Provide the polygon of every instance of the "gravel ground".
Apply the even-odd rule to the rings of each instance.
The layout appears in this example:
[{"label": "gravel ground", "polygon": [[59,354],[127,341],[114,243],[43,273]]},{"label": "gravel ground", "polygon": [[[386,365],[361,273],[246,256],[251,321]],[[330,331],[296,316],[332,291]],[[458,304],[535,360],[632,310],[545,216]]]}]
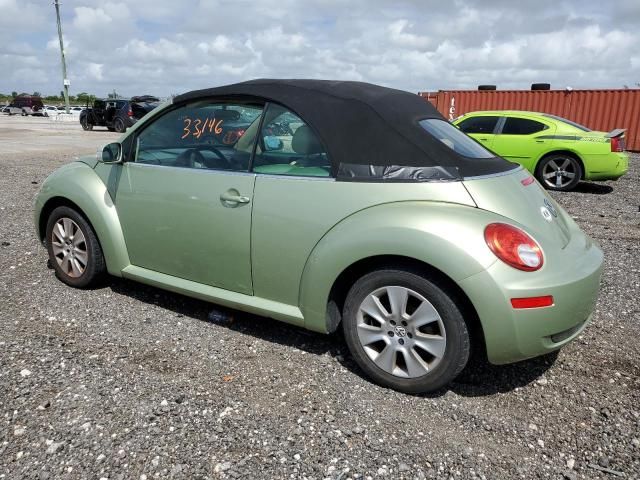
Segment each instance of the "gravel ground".
[{"label": "gravel ground", "polygon": [[46,254],[34,238],[31,215],[32,199],[47,174],[82,150],[91,151],[108,137],[104,132],[86,132],[81,149],[61,146],[43,152],[8,154],[2,145],[11,134],[0,128],[0,479],[285,478],[522,478],[591,479],[640,478],[640,261],[637,254],[640,237],[640,157],[634,156],[629,174],[618,182],[582,183],[576,192],[554,195],[606,252],[606,270],[594,321],[581,338],[554,356],[498,367],[475,361],[448,390],[432,396],[409,396],[375,386],[365,379],[351,360],[341,337],[314,334],[264,318],[238,313],[226,325],[208,321],[209,304],[115,278],[95,290],[78,291],[63,286],[46,267]]}]

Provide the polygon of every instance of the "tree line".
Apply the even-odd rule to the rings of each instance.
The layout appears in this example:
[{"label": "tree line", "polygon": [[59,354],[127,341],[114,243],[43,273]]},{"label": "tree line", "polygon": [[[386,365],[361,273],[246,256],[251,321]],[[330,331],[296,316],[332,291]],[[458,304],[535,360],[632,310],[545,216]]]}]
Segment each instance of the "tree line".
[{"label": "tree line", "polygon": [[[0,104],[9,104],[15,97],[28,95],[41,97],[44,103],[51,104],[64,104],[64,95],[62,90],[59,95],[43,95],[37,91],[30,93],[13,91],[9,94],[0,93]],[[85,92],[81,92],[75,95],[69,95],[69,99],[70,103],[83,105],[88,104],[92,104],[97,97],[95,95]],[[108,94],[107,98],[118,98],[118,94],[115,92]]]}]

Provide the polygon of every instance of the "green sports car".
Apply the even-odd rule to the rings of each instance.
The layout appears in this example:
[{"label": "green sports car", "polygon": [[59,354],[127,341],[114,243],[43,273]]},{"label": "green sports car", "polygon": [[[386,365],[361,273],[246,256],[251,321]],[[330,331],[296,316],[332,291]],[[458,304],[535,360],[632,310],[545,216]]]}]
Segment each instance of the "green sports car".
[{"label": "green sports car", "polygon": [[447,386],[467,364],[472,347],[484,351],[493,364],[509,363],[555,351],[578,336],[588,323],[596,301],[604,254],[524,168],[496,156],[446,121],[431,105],[413,94],[363,83],[310,80],[259,80],[186,93],[156,109],[95,157],[84,157],[55,171],[44,182],[35,203],[34,223],[58,278],[72,287],[87,287],[106,272],[232,308],[267,316],[325,334],[341,329],[355,361],[376,383],[406,392],[427,392]]},{"label": "green sports car", "polygon": [[480,142],[487,148],[506,159],[520,164],[530,171],[547,189],[564,191],[573,190],[580,180],[617,180],[628,171],[628,156],[624,150],[624,130],[618,128],[608,133],[593,131],[588,128],[566,119],[549,114],[520,111],[479,111],[466,114],[456,119],[453,123],[466,133]]}]

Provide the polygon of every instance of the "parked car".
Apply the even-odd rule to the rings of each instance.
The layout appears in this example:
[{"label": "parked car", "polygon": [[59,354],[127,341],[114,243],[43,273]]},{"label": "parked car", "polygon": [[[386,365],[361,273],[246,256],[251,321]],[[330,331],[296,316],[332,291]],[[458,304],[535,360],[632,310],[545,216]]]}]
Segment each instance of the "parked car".
[{"label": "parked car", "polygon": [[92,107],[84,109],[80,116],[80,122],[84,130],[92,130],[94,126],[105,126],[111,131],[115,131],[121,133],[126,131],[126,129],[132,126],[141,118],[159,105],[159,99],[154,96],[145,96],[133,97],[129,100],[122,99],[114,100],[95,99]]},{"label": "parked car", "polygon": [[522,111],[483,111],[465,114],[452,122],[463,131],[480,142],[486,147],[506,159],[524,165],[547,189],[565,191],[572,190],[582,180],[616,180],[628,172],[628,156],[625,152],[624,130],[618,128],[608,133],[595,131],[571,121],[554,115]]},{"label": "parked car", "polygon": [[44,116],[51,117],[57,117],[60,112],[57,107],[53,106],[45,105],[44,108]]},{"label": "parked car", "polygon": [[0,109],[0,113],[7,114],[11,115],[11,110],[9,106],[7,104],[6,106],[2,106]]},{"label": "parked car", "polygon": [[31,115],[36,116],[44,116],[44,106],[41,97],[26,95],[21,95],[14,98],[8,107],[9,109],[9,115],[19,114],[23,116]]},{"label": "parked car", "polygon": [[[496,156],[446,121],[433,106],[414,94],[363,83],[310,80],[258,80],[181,94],[134,125],[118,142],[109,144],[95,157],[82,157],[50,174],[35,201],[35,224],[58,279],[75,288],[89,287],[105,272],[237,309],[263,315],[319,332],[342,331],[355,361],[376,383],[406,392],[434,391],[450,383],[466,365],[472,347],[484,350],[491,363],[504,364],[555,351],[580,335],[589,322],[597,296],[603,260],[602,252],[524,168]],[[249,124],[233,143],[225,141],[225,121],[245,118]]]}]

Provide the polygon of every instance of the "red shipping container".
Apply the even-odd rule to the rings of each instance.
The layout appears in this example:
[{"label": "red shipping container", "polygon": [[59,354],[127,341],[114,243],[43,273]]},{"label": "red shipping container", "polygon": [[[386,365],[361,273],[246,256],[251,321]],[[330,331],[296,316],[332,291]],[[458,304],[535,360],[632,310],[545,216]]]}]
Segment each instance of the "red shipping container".
[{"label": "red shipping container", "polygon": [[444,117],[451,119],[472,111],[489,110],[522,110],[553,114],[566,118],[595,130],[607,132],[617,128],[624,128],[626,148],[631,151],[640,151],[640,89],[603,89],[601,90],[458,90],[431,92],[421,92],[420,95],[433,104]]}]

